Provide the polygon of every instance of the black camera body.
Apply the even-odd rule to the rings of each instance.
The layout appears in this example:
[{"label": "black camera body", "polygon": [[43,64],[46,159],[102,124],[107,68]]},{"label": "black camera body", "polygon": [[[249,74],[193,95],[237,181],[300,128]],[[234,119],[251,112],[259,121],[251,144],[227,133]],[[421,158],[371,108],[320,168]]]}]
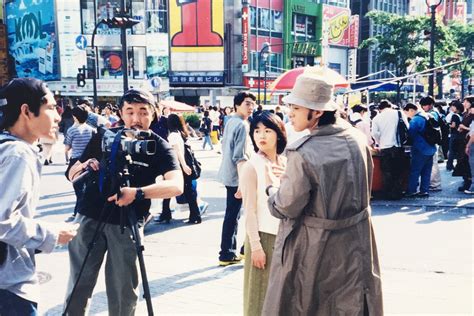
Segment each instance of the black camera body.
[{"label": "black camera body", "polygon": [[[132,155],[135,154],[154,155],[156,151],[156,141],[151,139],[151,132],[147,131],[142,131],[131,129],[123,129],[119,131],[120,133],[120,138],[118,142],[118,146],[117,153],[124,153]],[[102,140],[102,151],[105,153],[111,153],[114,143],[117,142],[117,133],[115,133],[111,130],[105,130]]]}]

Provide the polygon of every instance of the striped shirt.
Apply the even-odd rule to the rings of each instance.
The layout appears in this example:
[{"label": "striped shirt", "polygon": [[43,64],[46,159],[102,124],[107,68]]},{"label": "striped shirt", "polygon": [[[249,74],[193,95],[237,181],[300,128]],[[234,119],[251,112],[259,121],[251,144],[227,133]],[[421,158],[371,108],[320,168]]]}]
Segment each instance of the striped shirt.
[{"label": "striped shirt", "polygon": [[66,135],[64,140],[64,144],[71,147],[72,151],[71,156],[72,159],[80,157],[90,140],[94,131],[94,129],[88,125],[84,123],[85,124],[76,124],[69,128]]}]

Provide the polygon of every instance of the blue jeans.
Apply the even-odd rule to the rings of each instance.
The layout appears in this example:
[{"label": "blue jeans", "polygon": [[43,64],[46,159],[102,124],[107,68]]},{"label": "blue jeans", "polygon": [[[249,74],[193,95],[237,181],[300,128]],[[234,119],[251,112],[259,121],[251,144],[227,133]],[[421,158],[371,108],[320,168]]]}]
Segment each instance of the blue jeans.
[{"label": "blue jeans", "polygon": [[456,145],[457,137],[456,135],[451,135],[449,138],[449,139],[448,160],[446,166],[447,169],[454,169],[453,163],[455,158],[456,160],[457,158],[456,151],[457,149],[455,145]]},{"label": "blue jeans", "polygon": [[0,315],[17,316],[34,316],[39,315],[37,311],[37,303],[32,302],[22,298],[16,295],[9,291],[0,288]]},{"label": "blue jeans", "polygon": [[208,144],[210,144],[208,145],[212,148],[210,149],[213,149],[213,145],[212,144],[210,135],[205,135],[204,138],[203,144],[202,148],[205,149],[207,143]]},{"label": "blue jeans", "polygon": [[227,192],[226,204],[226,208],[222,231],[221,242],[221,250],[219,254],[219,260],[231,260],[237,256],[237,239],[236,239],[238,227],[238,221],[240,217],[240,211],[242,204],[242,199],[238,199],[234,197],[238,187],[232,187],[226,186]]},{"label": "blue jeans", "polygon": [[425,193],[429,191],[430,182],[431,178],[431,171],[433,164],[433,155],[425,155],[417,150],[412,148],[411,155],[411,162],[409,180],[407,193],[409,194],[416,193],[417,191],[420,175],[421,177],[420,192]]}]

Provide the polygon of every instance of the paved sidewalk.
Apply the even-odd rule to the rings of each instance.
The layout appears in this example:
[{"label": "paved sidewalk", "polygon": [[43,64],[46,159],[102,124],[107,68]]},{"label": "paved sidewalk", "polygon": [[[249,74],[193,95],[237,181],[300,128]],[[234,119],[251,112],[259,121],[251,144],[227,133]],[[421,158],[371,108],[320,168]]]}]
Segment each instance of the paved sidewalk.
[{"label": "paved sidewalk", "polygon": [[[459,178],[447,178],[446,172],[442,170],[444,190],[427,199],[400,200],[396,203],[384,201],[373,201],[373,221],[380,257],[386,315],[472,315],[474,311],[472,304],[473,264],[472,230],[473,226],[471,209],[467,208],[465,214],[450,207],[424,209],[423,206],[441,200],[445,204],[453,199],[450,205],[467,205],[464,194],[452,190]],[[195,150],[197,157],[203,164],[203,174],[198,185],[200,194],[210,205],[201,225],[188,225],[184,223],[188,216],[188,212],[174,211],[172,224],[149,224],[146,229],[144,254],[155,315],[242,315],[243,268],[241,264],[223,268],[217,265],[221,228],[225,205],[225,188],[215,180],[221,157],[214,151]],[[63,175],[66,165],[57,163],[63,159],[62,146],[56,146],[53,159],[55,163],[43,169],[42,195],[38,209],[38,218],[51,222],[61,222],[69,216],[74,205],[74,194],[72,188]],[[41,282],[40,315],[61,315],[68,274],[68,258],[66,249],[58,248],[53,254],[37,256]],[[93,296],[89,315],[107,315],[107,302],[103,273],[101,272]],[[147,315],[146,304],[141,298],[137,306],[137,315]],[[243,224],[241,220],[239,234],[239,244],[243,241]],[[194,141],[193,148],[199,148],[200,142]]]}]

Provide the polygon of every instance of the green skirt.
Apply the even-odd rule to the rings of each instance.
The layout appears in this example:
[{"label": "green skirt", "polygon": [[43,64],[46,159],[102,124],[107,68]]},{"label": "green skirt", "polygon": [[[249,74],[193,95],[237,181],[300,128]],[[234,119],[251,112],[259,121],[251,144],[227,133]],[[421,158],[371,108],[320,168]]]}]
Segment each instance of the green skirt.
[{"label": "green skirt", "polygon": [[260,242],[265,253],[266,259],[265,270],[258,269],[252,265],[251,258],[251,248],[247,237],[246,236],[245,245],[244,286],[244,316],[256,316],[261,315],[269,278],[271,262],[273,254],[273,249],[276,236],[269,233],[259,232]]}]

